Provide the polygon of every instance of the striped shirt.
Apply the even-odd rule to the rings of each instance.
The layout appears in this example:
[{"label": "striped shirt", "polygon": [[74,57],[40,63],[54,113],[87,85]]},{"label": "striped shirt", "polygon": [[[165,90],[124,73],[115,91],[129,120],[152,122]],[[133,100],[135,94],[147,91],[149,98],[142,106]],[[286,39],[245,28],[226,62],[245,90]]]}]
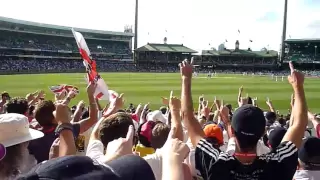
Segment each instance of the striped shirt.
[{"label": "striped shirt", "polygon": [[291,180],[296,170],[298,162],[297,147],[291,142],[284,142],[279,145],[275,150],[267,154],[259,156],[249,165],[245,165],[238,161],[235,157],[224,152],[220,152],[204,139],[202,139],[197,145],[195,154],[196,168],[201,175],[203,179],[226,180],[278,180]]}]

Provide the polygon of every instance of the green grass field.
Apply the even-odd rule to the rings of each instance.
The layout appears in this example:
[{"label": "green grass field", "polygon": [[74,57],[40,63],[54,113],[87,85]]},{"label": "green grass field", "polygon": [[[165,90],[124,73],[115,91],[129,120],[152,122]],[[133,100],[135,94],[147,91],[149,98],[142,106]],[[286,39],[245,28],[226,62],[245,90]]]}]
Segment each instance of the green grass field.
[{"label": "green grass field", "polygon": [[[218,74],[218,77],[208,79],[203,76],[193,79],[192,92],[194,104],[197,103],[199,95],[204,94],[206,99],[212,102],[215,96],[236,107],[237,94],[240,86],[243,85],[244,89],[244,96],[247,92],[251,97],[258,97],[259,107],[266,109],[265,101],[267,96],[271,99],[276,109],[285,114],[289,108],[290,98],[292,91],[291,85],[289,85],[286,78],[284,82],[279,82],[273,81],[268,77],[233,75]],[[180,80],[180,74],[176,73],[167,74],[153,73],[102,73],[101,75],[112,90],[125,94],[126,106],[130,103],[137,104],[150,102],[151,108],[154,109],[161,107],[161,96],[165,97],[169,95],[170,90],[173,90],[175,96],[180,96],[181,87]],[[53,95],[47,87],[60,84],[70,84],[79,87],[80,93],[72,104],[76,104],[80,100],[87,100],[85,88],[86,84],[84,78],[84,74],[49,74],[27,75],[5,75],[1,76],[0,81],[1,84],[0,91],[8,91],[12,97],[17,96],[24,96],[28,93],[43,89],[46,93],[46,97],[52,99]],[[305,79],[305,88],[307,99],[309,109],[313,112],[320,112],[320,94],[320,79],[310,79]]]}]

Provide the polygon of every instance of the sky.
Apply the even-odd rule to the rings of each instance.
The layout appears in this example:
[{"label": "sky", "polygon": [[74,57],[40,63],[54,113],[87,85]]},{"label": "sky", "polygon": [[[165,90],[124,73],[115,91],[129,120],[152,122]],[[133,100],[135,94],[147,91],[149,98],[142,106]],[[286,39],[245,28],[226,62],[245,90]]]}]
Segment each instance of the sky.
[{"label": "sky", "polygon": [[[284,0],[159,0],[139,0],[138,47],[142,46],[148,43],[163,43],[164,37],[167,37],[169,44],[182,44],[198,51],[205,49],[216,48],[227,39],[226,47],[232,49],[236,40],[240,40],[240,49],[246,49],[250,47],[255,50],[259,50],[265,47],[278,51],[280,48],[283,18]],[[44,23],[84,28],[114,31],[123,31],[125,25],[134,25],[135,0],[53,0],[1,0],[1,7],[0,16]],[[320,0],[289,0],[288,11],[287,38],[299,39],[300,38],[320,38]],[[251,38],[252,43],[248,42]]]}]

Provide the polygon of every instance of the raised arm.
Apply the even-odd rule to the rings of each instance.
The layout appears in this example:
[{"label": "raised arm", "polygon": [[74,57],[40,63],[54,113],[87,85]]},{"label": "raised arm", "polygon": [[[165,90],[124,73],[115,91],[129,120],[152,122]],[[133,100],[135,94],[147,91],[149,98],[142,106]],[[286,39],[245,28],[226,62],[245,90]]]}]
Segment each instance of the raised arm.
[{"label": "raised arm", "polygon": [[202,96],[199,96],[198,107],[198,117],[200,117],[201,113],[202,106],[204,99],[204,95],[200,95]]},{"label": "raised arm", "polygon": [[71,120],[69,114],[67,105],[66,105],[62,103],[58,103],[57,105],[56,103],[56,110],[54,114],[55,116],[55,118],[59,125],[58,127],[60,127],[60,125],[64,125],[64,126],[68,125],[69,128],[57,128],[61,130],[59,130],[59,141],[60,139],[59,148],[59,157],[65,156],[68,155],[75,155],[76,151],[75,143],[74,139],[74,135],[71,127],[70,120]]},{"label": "raised arm", "polygon": [[140,102],[136,108],[135,112],[136,116],[140,118],[142,110],[143,110],[143,108],[141,104]]},{"label": "raised arm", "polygon": [[139,123],[140,125],[147,121],[146,116],[148,112],[147,112],[149,109],[149,103],[145,104],[142,110],[140,117]]},{"label": "raised arm", "polygon": [[276,112],[276,111],[270,99],[268,97],[266,103],[269,108],[270,111],[272,112]]},{"label": "raised arm", "polygon": [[180,65],[179,63],[182,80],[181,104],[181,110],[182,118],[184,122],[184,124],[187,128],[189,136],[193,145],[196,146],[200,140],[204,137],[204,133],[200,125],[196,119],[195,118],[193,112],[193,106],[191,92],[191,85],[193,62],[189,63],[185,59]]},{"label": "raised arm", "polygon": [[38,96],[34,97],[35,96],[35,92],[34,94],[32,94],[34,98],[31,99],[30,100],[28,103],[29,106],[35,105],[38,101],[39,99],[44,97],[44,91],[42,90],[36,95]]},{"label": "raised arm", "polygon": [[319,139],[320,135],[320,128],[318,126],[320,122],[320,119],[315,116],[314,114],[309,111],[308,112],[308,118],[312,123],[314,127],[316,134],[317,132],[317,136]]},{"label": "raised arm", "polygon": [[292,126],[290,126],[282,141],[282,142],[289,141],[293,142],[296,146],[298,148],[300,147],[305,130],[308,123],[308,119],[307,110],[308,112],[307,104],[304,91],[304,76],[302,73],[295,71],[291,61],[290,63],[291,75],[288,76],[288,80],[289,82],[292,86],[294,91],[295,99],[293,111],[292,110],[293,116],[293,121]]},{"label": "raised arm", "polygon": [[186,144],[179,140],[174,136],[176,130],[175,128],[171,128],[171,130],[168,136],[168,138],[163,148],[162,149],[162,180],[170,180],[168,179],[175,180],[184,180],[188,178],[184,176],[188,174],[190,175],[190,171],[188,167],[189,173],[186,173],[184,168],[183,167],[183,162],[187,155],[189,154],[190,150]]},{"label": "raised arm", "polygon": [[109,105],[109,107],[103,115],[103,116],[95,125],[91,133],[89,142],[90,144],[90,141],[99,140],[99,127],[102,121],[104,121],[105,118],[115,113],[120,109],[122,108],[124,103],[123,100],[123,94],[121,94],[117,97],[116,97],[115,101]]},{"label": "raised arm", "polygon": [[81,120],[82,112],[83,114],[83,109],[85,105],[83,100],[79,101],[79,102],[73,115],[72,123],[77,122],[79,122]]},{"label": "raised arm", "polygon": [[82,133],[86,131],[94,125],[98,120],[98,110],[96,102],[94,97],[94,93],[97,86],[98,85],[94,83],[90,83],[88,87],[87,88],[87,92],[89,103],[89,118],[82,120],[79,122],[80,126],[80,133]]},{"label": "raised arm", "polygon": [[181,122],[180,112],[181,108],[181,101],[177,98],[173,96],[173,92],[172,90],[170,94],[169,105],[170,111],[172,116],[171,121],[171,128],[175,128],[176,129],[175,134],[176,132],[175,137],[176,139],[177,137],[180,141],[184,141],[183,130]]},{"label": "raised arm", "polygon": [[241,97],[242,98],[243,87],[242,85],[239,89],[237,101],[238,103],[239,108],[242,104],[241,101],[242,101]]}]

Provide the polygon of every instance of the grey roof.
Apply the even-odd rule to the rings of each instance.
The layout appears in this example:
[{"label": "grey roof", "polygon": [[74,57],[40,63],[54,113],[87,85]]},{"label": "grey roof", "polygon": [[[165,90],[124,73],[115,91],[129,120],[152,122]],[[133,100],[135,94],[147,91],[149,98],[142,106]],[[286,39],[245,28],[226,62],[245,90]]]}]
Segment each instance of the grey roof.
[{"label": "grey roof", "polygon": [[187,47],[182,44],[162,44],[152,43],[148,43],[147,45],[140,47],[135,50],[137,52],[151,51],[164,52],[171,52],[188,53],[196,53],[198,52]]},{"label": "grey roof", "polygon": [[318,38],[308,38],[306,39],[288,39],[284,41],[287,43],[291,43],[304,42],[308,43],[309,42],[320,42],[320,39]]},{"label": "grey roof", "polygon": [[202,56],[244,56],[261,57],[274,57],[278,56],[278,52],[273,50],[265,51],[251,51],[243,49],[240,49],[236,51],[233,49],[226,49],[219,51],[213,49],[211,50],[202,50]]},{"label": "grey roof", "polygon": [[[20,20],[6,17],[0,16],[0,21],[19,24],[21,25],[25,25],[34,26],[42,28],[47,28],[59,30],[66,30],[70,31],[72,27],[63,26],[55,25],[48,24],[35,22]],[[73,28],[77,31],[89,33],[104,34],[109,35],[113,35],[128,36],[132,37],[135,35],[132,33],[117,32],[111,31],[97,30],[81,28]]]}]

